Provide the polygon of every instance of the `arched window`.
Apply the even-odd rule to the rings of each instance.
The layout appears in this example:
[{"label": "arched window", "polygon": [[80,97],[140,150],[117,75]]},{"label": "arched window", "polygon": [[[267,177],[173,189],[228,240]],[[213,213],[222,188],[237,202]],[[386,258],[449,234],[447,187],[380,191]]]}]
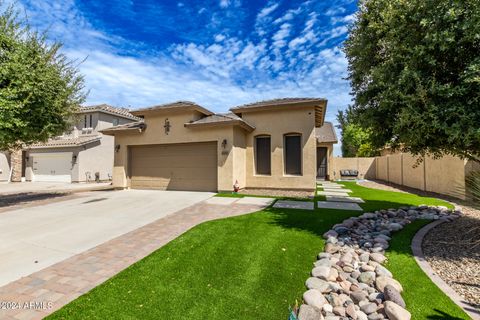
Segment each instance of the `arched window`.
[{"label": "arched window", "polygon": [[284,134],[284,160],[285,174],[290,175],[302,175],[302,135],[297,133],[293,133],[289,134]]},{"label": "arched window", "polygon": [[255,147],[254,151],[255,163],[255,173],[261,175],[271,175],[271,140],[270,136],[266,135],[262,135],[260,136],[256,136],[254,140],[255,140]]}]

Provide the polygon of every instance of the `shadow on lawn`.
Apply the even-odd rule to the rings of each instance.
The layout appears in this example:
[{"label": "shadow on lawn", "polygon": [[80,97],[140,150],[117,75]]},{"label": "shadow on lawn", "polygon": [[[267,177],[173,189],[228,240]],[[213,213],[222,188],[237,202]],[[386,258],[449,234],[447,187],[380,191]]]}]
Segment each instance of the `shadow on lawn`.
[{"label": "shadow on lawn", "polygon": [[430,320],[464,320],[464,318],[455,317],[450,315],[447,313],[437,309],[432,310],[436,312],[439,314],[427,316],[427,319]]}]

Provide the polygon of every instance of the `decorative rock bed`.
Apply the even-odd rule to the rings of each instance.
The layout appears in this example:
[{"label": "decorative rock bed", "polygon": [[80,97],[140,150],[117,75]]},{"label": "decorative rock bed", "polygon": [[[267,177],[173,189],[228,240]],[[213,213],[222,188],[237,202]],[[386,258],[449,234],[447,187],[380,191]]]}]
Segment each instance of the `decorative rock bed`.
[{"label": "decorative rock bed", "polygon": [[389,246],[389,242],[392,232],[399,231],[406,225],[417,219],[437,220],[442,219],[450,221],[459,217],[462,212],[450,210],[444,207],[431,207],[423,205],[416,207],[403,207],[399,209],[380,210],[373,213],[365,213],[358,217],[352,217],[335,226],[323,235],[326,240],[324,251],[320,253],[311,273],[312,277],[308,278],[306,282],[307,291],[303,295],[304,304],[301,305],[298,314],[298,320],[342,320],[346,319],[365,320],[389,319],[394,320],[409,320],[411,316],[401,294],[403,289],[400,283],[393,278],[391,272],[381,265],[387,260],[383,253]]}]

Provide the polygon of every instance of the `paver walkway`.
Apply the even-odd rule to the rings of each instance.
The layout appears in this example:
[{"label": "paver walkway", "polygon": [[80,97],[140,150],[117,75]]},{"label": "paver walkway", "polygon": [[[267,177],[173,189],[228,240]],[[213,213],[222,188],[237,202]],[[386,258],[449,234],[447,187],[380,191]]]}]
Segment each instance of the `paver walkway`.
[{"label": "paver walkway", "polygon": [[126,268],[169,242],[196,225],[203,222],[220,218],[245,214],[263,209],[266,205],[260,204],[239,204],[219,205],[202,202],[151,223],[65,260],[0,288],[0,302],[5,303],[0,308],[0,319],[41,319],[83,294],[87,292]]},{"label": "paver walkway", "polygon": [[326,201],[318,201],[316,206],[320,209],[322,208],[331,209],[348,210],[359,211],[364,211],[357,203],[364,203],[363,199],[356,197],[352,197],[347,194],[353,192],[348,189],[344,189],[343,185],[332,182],[322,182],[317,184],[317,188],[323,191],[317,191],[317,195],[323,195],[326,197]]}]

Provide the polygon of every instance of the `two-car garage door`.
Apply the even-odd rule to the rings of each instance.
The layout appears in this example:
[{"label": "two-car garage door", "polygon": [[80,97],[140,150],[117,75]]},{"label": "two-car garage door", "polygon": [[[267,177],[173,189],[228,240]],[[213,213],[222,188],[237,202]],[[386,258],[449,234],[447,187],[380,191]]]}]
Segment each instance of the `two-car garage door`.
[{"label": "two-car garage door", "polygon": [[210,191],[217,191],[217,142],[201,143],[165,144],[161,145],[131,146],[129,153],[131,188],[141,188],[167,190]]}]

